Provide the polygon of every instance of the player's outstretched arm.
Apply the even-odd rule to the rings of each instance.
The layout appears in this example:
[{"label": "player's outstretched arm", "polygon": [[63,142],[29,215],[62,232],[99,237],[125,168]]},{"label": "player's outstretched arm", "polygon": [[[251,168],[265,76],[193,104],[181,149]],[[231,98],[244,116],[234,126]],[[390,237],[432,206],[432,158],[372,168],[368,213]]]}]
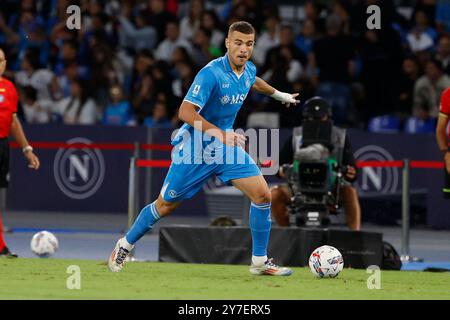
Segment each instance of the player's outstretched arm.
[{"label": "player's outstretched arm", "polygon": [[185,122],[196,129],[206,133],[207,134],[214,137],[223,143],[227,145],[234,146],[238,145],[244,148],[245,144],[245,138],[243,135],[232,132],[226,132],[222,130],[208,121],[197,112],[198,107],[195,105],[185,100],[184,100],[181,105],[179,109],[179,119]]},{"label": "player's outstretched arm", "polygon": [[271,86],[265,81],[262,79],[256,76],[256,80],[252,87],[252,89],[260,93],[270,96],[275,99],[282,102],[282,104],[286,104],[287,108],[288,107],[292,104],[296,105],[296,104],[300,102],[301,101],[294,99],[300,94],[298,93],[291,94],[287,93],[281,92],[277,90]]}]

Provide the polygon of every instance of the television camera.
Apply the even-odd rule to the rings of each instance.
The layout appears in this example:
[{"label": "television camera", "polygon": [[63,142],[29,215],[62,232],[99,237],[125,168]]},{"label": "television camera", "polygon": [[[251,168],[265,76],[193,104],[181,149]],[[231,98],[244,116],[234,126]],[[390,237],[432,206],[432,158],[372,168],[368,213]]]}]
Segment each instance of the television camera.
[{"label": "television camera", "polygon": [[292,198],[288,207],[289,214],[295,215],[296,225],[310,227],[327,226],[330,222],[329,216],[331,212],[336,212],[340,209],[339,202],[342,180],[346,172],[346,167],[342,165],[342,156],[344,147],[345,131],[339,131],[333,127],[331,116],[331,109],[327,102],[321,98],[317,97],[308,100],[304,105],[302,126],[294,129],[293,140],[294,160],[293,164],[285,164],[282,168],[290,190]]}]

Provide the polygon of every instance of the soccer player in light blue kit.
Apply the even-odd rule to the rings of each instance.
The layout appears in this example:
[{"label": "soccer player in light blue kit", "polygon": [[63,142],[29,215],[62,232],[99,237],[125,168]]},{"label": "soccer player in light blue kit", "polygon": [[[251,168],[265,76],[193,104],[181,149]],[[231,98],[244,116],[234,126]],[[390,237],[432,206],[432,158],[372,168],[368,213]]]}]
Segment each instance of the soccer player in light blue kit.
[{"label": "soccer player in light blue kit", "polygon": [[[253,245],[250,274],[287,276],[293,273],[291,269],[279,266],[266,256],[271,226],[271,192],[260,170],[253,160],[243,148],[245,144],[245,137],[232,131],[234,120],[250,89],[270,96],[288,106],[300,102],[294,98],[299,94],[291,94],[277,91],[263,80],[256,76],[256,69],[253,63],[249,61],[255,44],[255,30],[251,25],[243,20],[230,25],[226,40],[227,54],[208,63],[197,75],[179,109],[179,118],[185,122],[172,141],[174,147],[172,153],[172,162],[160,193],[157,200],[143,208],[128,233],[118,241],[109,259],[108,265],[110,270],[116,272],[121,270],[128,255],[136,243],[156,222],[176,209],[184,199],[190,198],[196,194],[207,180],[214,174],[226,184],[233,185],[251,199],[249,219]],[[211,161],[211,159],[225,159],[225,161]],[[230,156],[234,161],[229,162]]]}]

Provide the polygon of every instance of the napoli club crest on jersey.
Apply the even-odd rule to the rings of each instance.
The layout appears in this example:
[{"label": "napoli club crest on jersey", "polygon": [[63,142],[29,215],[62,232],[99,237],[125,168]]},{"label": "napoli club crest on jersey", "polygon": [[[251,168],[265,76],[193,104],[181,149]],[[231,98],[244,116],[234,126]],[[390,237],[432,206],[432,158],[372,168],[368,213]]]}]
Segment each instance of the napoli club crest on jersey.
[{"label": "napoli club crest on jersey", "polygon": [[171,198],[173,198],[177,197],[177,192],[174,190],[170,190],[169,189],[168,194]]},{"label": "napoli club crest on jersey", "polygon": [[250,86],[250,81],[248,78],[245,83],[246,87],[249,88]]}]

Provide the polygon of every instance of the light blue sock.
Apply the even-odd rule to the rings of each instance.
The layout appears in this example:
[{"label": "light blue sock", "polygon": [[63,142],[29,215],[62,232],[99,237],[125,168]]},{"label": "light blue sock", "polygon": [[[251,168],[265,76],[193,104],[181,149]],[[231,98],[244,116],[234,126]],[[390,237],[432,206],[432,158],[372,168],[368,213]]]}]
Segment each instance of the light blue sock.
[{"label": "light blue sock", "polygon": [[126,235],[126,239],[129,243],[134,245],[145,233],[151,229],[156,222],[160,220],[160,216],[157,210],[156,205],[156,201],[148,205],[143,208],[132,226]]},{"label": "light blue sock", "polygon": [[249,221],[252,237],[253,244],[252,249],[252,256],[266,256],[269,241],[271,226],[272,222],[270,214],[271,210],[271,203],[269,202],[260,204],[256,204],[252,202],[250,208]]}]

